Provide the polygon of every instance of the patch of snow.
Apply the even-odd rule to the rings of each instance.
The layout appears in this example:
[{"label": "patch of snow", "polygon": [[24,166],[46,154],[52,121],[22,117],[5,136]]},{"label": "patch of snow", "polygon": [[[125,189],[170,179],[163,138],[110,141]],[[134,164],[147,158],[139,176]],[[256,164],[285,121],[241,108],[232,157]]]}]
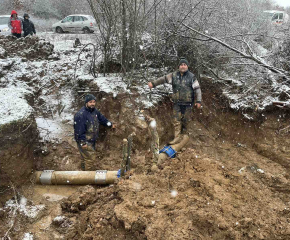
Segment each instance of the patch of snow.
[{"label": "patch of snow", "polygon": [[247,169],[245,168],[247,167],[243,167],[239,170],[238,171],[240,174]]},{"label": "patch of snow", "polygon": [[243,114],[246,119],[253,120],[253,116],[252,118],[251,116],[247,114]]},{"label": "patch of snow", "polygon": [[264,100],[262,102],[258,109],[260,110],[264,110],[266,106],[272,105],[272,102],[275,101],[279,101],[278,97],[266,96]]},{"label": "patch of snow", "polygon": [[40,133],[40,137],[44,139],[45,140],[50,140],[50,138],[61,138],[61,134],[63,131],[61,130],[63,130],[60,122],[55,120],[42,118],[36,118],[36,121],[39,132]]},{"label": "patch of snow", "polygon": [[31,114],[33,110],[32,108],[27,102],[24,98],[24,94],[29,92],[28,91],[22,88],[12,87],[12,86],[8,88],[4,88],[0,89],[0,106],[1,104],[0,113],[0,125],[2,124],[6,124],[10,122],[15,121],[26,118]]},{"label": "patch of snow", "polygon": [[52,32],[46,32],[48,33],[43,33],[39,35],[42,37],[43,37],[52,44],[54,45],[54,50],[57,51],[65,51],[74,49],[75,51],[75,48],[73,48],[73,44],[74,44],[76,38],[79,38],[82,45],[83,44],[84,45],[96,41],[95,34],[56,34]]},{"label": "patch of snow", "polygon": [[94,80],[94,81],[98,86],[101,92],[102,91],[107,93],[111,93],[115,96],[117,96],[118,93],[123,92],[129,92],[127,89],[127,84],[123,81],[121,77],[112,76],[110,77],[99,77],[95,79]]},{"label": "patch of snow", "polygon": [[65,217],[63,216],[58,216],[54,218],[53,221],[56,222],[54,221],[59,222],[66,220],[65,219]]},{"label": "patch of snow", "polygon": [[33,234],[31,233],[25,233],[23,239],[21,240],[33,240]]},{"label": "patch of snow", "polygon": [[257,169],[257,173],[258,172],[263,174],[264,172],[265,171],[261,169]]},{"label": "patch of snow", "polygon": [[176,197],[178,194],[179,193],[175,190],[172,190],[170,194],[171,194],[172,197]]},{"label": "patch of snow", "polygon": [[155,120],[154,120],[150,122],[150,127],[152,128],[156,128],[156,124],[157,125]]},{"label": "patch of snow", "polygon": [[260,57],[263,57],[267,55],[268,54],[268,50],[260,45],[261,44],[257,44],[257,48],[255,49],[257,49],[259,53],[258,53]]},{"label": "patch of snow", "polygon": [[136,100],[136,104],[137,103],[141,105],[140,107],[146,109],[150,108],[154,106],[154,102],[147,99],[139,98],[137,98]]},{"label": "patch of snow", "polygon": [[45,208],[45,205],[27,205],[27,200],[26,198],[22,196],[18,204],[17,203],[16,201],[11,199],[7,201],[4,207],[4,210],[7,210],[13,208],[18,208],[18,211],[22,214],[30,218],[35,218],[38,214],[39,212]]},{"label": "patch of snow", "polygon": [[0,46],[0,56],[4,56],[6,52],[4,48]]}]

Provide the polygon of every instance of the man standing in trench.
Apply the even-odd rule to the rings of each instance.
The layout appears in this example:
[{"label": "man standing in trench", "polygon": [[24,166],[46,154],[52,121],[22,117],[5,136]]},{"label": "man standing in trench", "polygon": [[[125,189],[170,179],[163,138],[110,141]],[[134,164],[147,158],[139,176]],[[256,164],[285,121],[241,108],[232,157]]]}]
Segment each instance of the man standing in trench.
[{"label": "man standing in trench", "polygon": [[173,100],[174,104],[173,108],[174,124],[174,139],[168,144],[175,144],[182,140],[183,134],[188,134],[187,125],[190,120],[193,105],[200,110],[202,97],[200,86],[195,75],[188,70],[189,63],[185,58],[181,58],[179,62],[179,70],[159,78],[152,82],[147,82],[150,89],[155,87],[161,84],[167,83],[172,84],[173,92]]},{"label": "man standing in trench", "polygon": [[74,129],[75,139],[77,143],[82,159],[81,166],[82,170],[96,170],[93,167],[96,160],[96,142],[98,135],[99,129],[99,125],[101,124],[110,128],[115,128],[115,126],[108,120],[95,108],[96,102],[96,98],[93,94],[88,94],[85,98],[85,105],[75,114],[74,119]]}]

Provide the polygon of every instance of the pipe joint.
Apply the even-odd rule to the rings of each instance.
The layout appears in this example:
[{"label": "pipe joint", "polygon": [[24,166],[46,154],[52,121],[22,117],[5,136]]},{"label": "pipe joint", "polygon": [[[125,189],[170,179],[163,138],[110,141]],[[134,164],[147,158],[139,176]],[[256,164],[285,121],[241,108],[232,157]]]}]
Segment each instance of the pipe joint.
[{"label": "pipe joint", "polygon": [[40,183],[44,185],[51,185],[52,183],[51,184],[52,175],[54,171],[55,170],[44,170],[41,174],[40,179]]},{"label": "pipe joint", "polygon": [[107,170],[96,170],[95,179],[95,183],[98,184],[105,184],[106,182]]}]

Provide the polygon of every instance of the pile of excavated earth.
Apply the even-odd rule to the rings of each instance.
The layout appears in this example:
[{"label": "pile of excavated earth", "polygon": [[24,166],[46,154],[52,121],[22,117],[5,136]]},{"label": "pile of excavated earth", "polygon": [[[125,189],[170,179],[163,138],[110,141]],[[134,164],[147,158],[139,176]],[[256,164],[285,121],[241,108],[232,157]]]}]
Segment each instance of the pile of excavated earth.
[{"label": "pile of excavated earth", "polygon": [[[131,170],[113,184],[106,186],[39,185],[35,183],[34,175],[35,171],[50,170],[80,170],[80,156],[72,139],[72,123],[64,121],[69,133],[58,140],[40,142],[39,130],[34,116],[1,126],[1,156],[4,150],[5,162],[1,157],[0,178],[0,236],[6,239],[116,239],[281,239],[290,239],[290,174],[290,112],[286,109],[279,109],[257,113],[255,120],[246,118],[242,113],[231,111],[229,101],[224,97],[222,86],[205,77],[200,80],[203,96],[203,108],[199,110],[194,109],[189,127],[190,140],[173,159],[168,158],[156,169],[152,170],[151,134],[145,116],[156,119],[161,149],[173,136],[172,105],[168,97],[161,98],[149,108],[140,107],[140,94],[129,92],[123,92],[117,95],[98,90],[96,83],[81,81],[94,89],[98,99],[97,108],[118,127],[114,130],[101,129],[97,149],[96,169],[115,171],[120,168],[122,160],[122,140],[134,132],[131,160]],[[45,94],[53,94],[57,96],[68,88],[64,81],[51,91],[40,92],[29,103],[34,110],[41,111],[40,100],[47,101]],[[74,105],[70,105],[71,111],[76,112],[83,104],[83,98],[78,91],[70,95]]]},{"label": "pile of excavated earth", "polygon": [[42,40],[41,40],[37,37],[30,37],[22,38],[18,39],[12,36],[6,36],[0,35],[0,58],[13,57],[20,56],[24,58],[29,60],[34,59],[45,59],[50,55],[52,54],[54,46],[49,42]]}]

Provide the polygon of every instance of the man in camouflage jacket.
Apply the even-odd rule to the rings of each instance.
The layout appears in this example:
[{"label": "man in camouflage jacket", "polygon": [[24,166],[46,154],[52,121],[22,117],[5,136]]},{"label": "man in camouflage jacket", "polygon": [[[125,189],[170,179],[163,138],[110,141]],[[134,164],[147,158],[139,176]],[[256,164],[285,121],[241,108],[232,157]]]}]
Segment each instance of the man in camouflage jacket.
[{"label": "man in camouflage jacket", "polygon": [[197,109],[201,108],[201,104],[202,96],[200,86],[195,75],[188,70],[189,63],[185,58],[181,58],[179,64],[179,70],[169,74],[157,79],[157,80],[147,83],[150,89],[165,83],[172,84],[173,94],[173,100],[174,104],[173,108],[174,122],[174,140],[168,143],[170,144],[174,144],[178,142],[182,139],[181,136],[183,134],[187,134],[187,125],[191,118],[192,106],[194,105]]}]

